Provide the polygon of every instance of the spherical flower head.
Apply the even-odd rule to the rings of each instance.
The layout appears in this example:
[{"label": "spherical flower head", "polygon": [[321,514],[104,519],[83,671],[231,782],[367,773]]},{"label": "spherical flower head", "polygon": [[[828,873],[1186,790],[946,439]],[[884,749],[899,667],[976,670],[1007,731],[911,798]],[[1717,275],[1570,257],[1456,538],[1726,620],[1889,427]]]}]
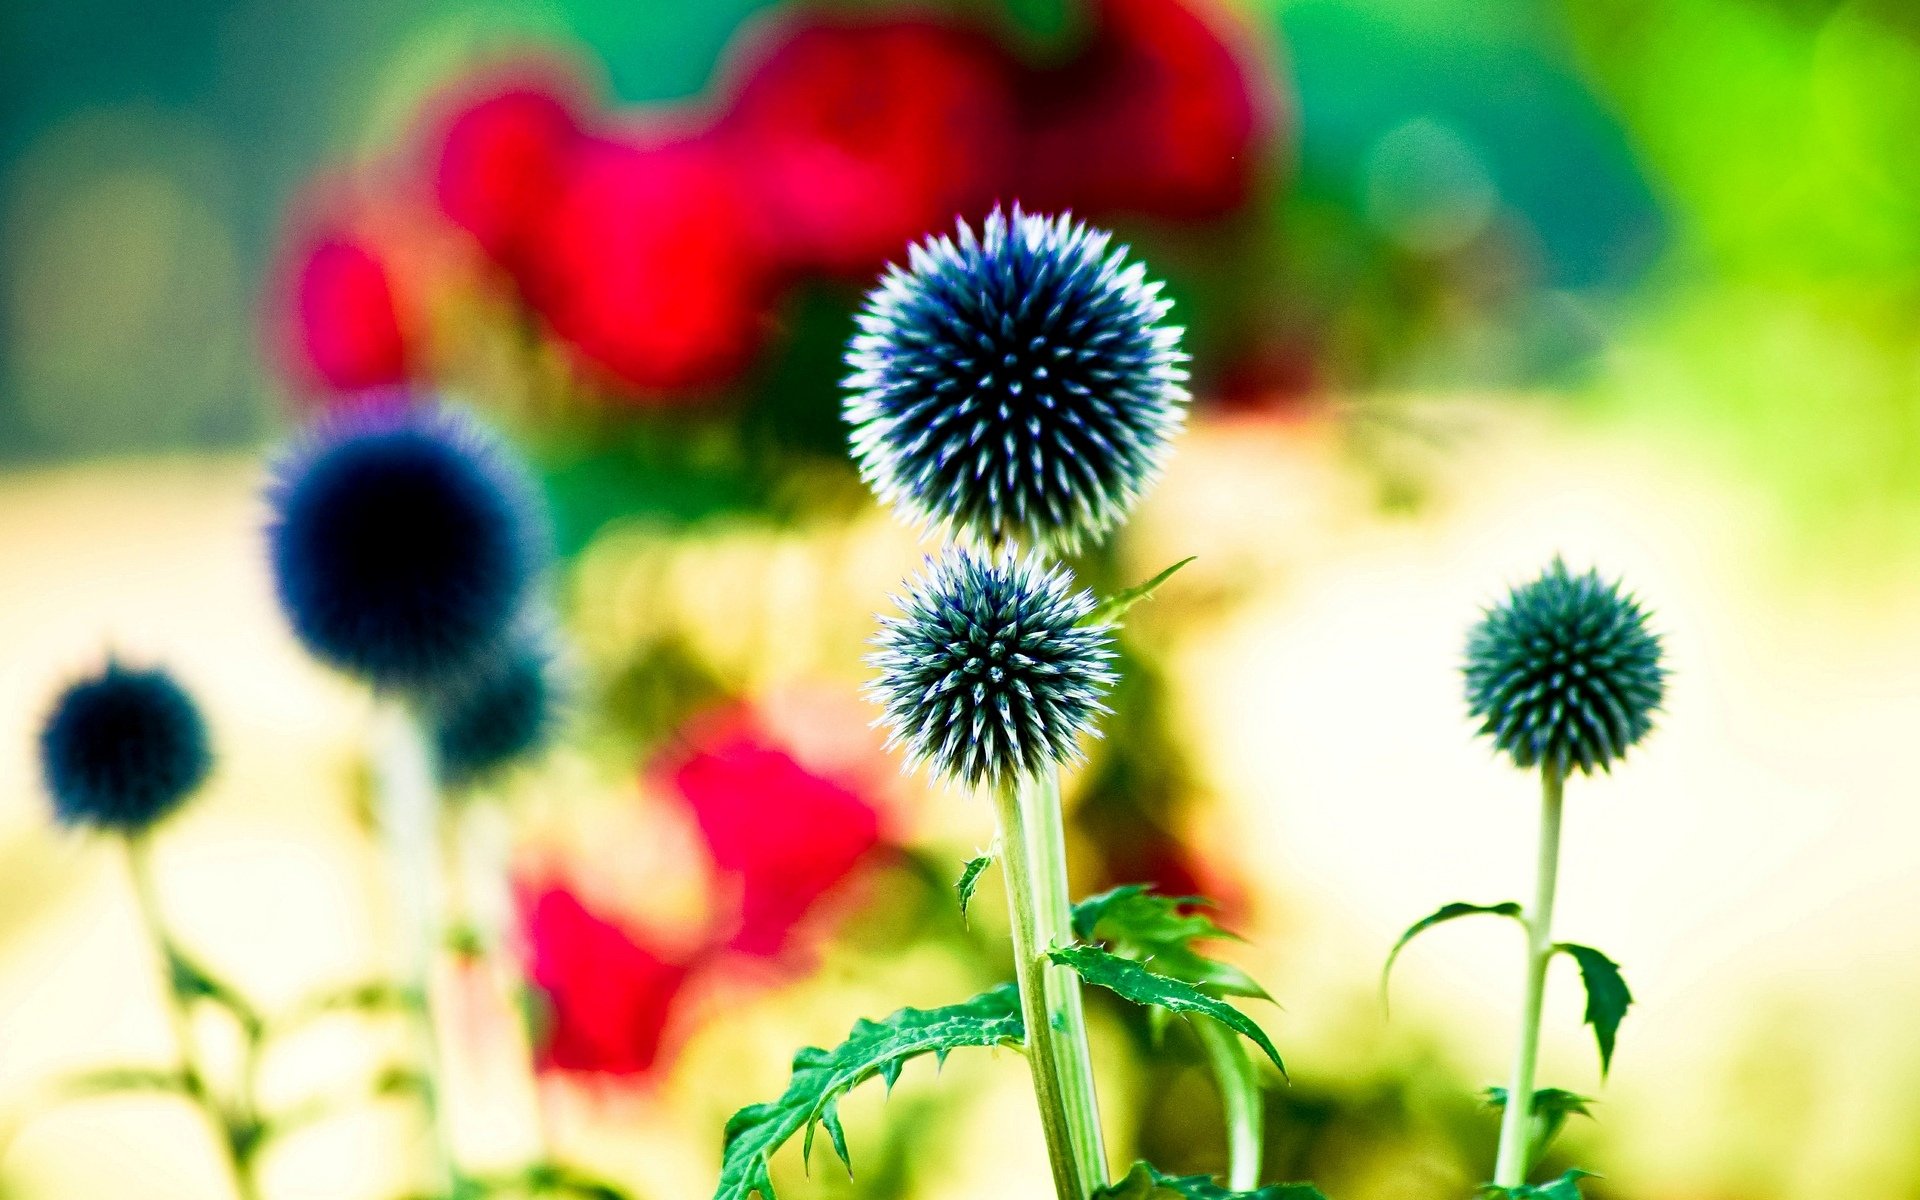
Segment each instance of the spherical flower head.
[{"label": "spherical flower head", "polygon": [[1605,770],[1648,732],[1665,692],[1660,638],[1648,629],[1646,613],[1633,597],[1592,571],[1575,576],[1558,557],[1539,578],[1512,591],[1504,603],[1488,611],[1469,637],[1465,670],[1466,693],[1471,715],[1483,721],[1480,730],[1521,767],[1548,766],[1564,777],[1574,767],[1589,775],[1597,768]]},{"label": "spherical flower head", "polygon": [[40,734],[43,772],[57,818],[65,825],[97,828],[131,835],[143,832],[178,807],[207,777],[211,763],[208,734],[199,710],[187,692],[165,670],[132,669],[110,662],[102,673],[72,683],[58,698]]},{"label": "spherical flower head", "polygon": [[1010,553],[989,556],[958,547],[932,562],[898,603],[901,614],[884,618],[868,662],[881,673],[868,692],[883,705],[890,746],[904,742],[913,764],[929,764],[938,776],[970,785],[1003,785],[1056,764],[1079,760],[1079,735],[1092,731],[1096,715],[1110,711],[1100,700],[1114,682],[1111,627],[1081,624],[1097,605],[1090,592],[1075,589],[1070,572]]},{"label": "spherical flower head", "polygon": [[993,545],[1014,538],[1068,552],[1114,528],[1161,472],[1173,436],[1183,425],[1188,397],[1180,328],[1162,324],[1171,305],[1109,236],[1065,217],[1031,216],[1015,210],[990,214],[978,236],[964,221],[955,236],[931,239],[910,248],[908,270],[893,267],[867,300],[848,352],[846,418],[852,427],[851,446],[863,476],[881,498],[911,519]]},{"label": "spherical flower head", "polygon": [[545,536],[536,485],[502,441],[459,410],[385,396],[322,416],[277,462],[270,493],[269,553],[281,604],[297,636],[317,658],[384,688],[424,690],[447,685],[497,647],[510,631],[545,556]]},{"label": "spherical flower head", "polygon": [[546,745],[557,723],[562,691],[555,648],[547,634],[535,631],[515,638],[506,648],[434,700],[432,726],[440,778],[448,787],[461,788],[486,781],[512,764],[532,756]]}]

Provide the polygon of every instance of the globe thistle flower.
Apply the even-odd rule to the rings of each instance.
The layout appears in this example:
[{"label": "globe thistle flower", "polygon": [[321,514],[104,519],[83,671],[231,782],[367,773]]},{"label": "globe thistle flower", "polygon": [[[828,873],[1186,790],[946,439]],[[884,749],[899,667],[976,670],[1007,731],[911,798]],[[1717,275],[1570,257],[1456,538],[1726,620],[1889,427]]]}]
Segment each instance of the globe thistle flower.
[{"label": "globe thistle flower", "polygon": [[383,687],[425,689],[454,679],[505,638],[544,559],[545,543],[535,484],[499,438],[459,411],[431,403],[409,404],[390,394],[325,416],[277,462],[270,492],[269,550],[279,598],[297,636],[317,658]]},{"label": "globe thistle flower", "polygon": [[1483,722],[1479,729],[1523,768],[1545,763],[1563,776],[1575,767],[1590,775],[1596,767],[1605,770],[1648,732],[1665,692],[1660,638],[1647,628],[1647,615],[1636,600],[1592,571],[1575,576],[1558,556],[1539,578],[1512,591],[1504,603],[1488,611],[1468,639],[1465,681],[1470,714]]},{"label": "globe thistle flower", "polygon": [[1110,531],[1159,475],[1188,400],[1180,329],[1161,323],[1171,305],[1109,236],[1065,217],[1031,216],[1015,208],[1011,217],[995,210],[978,235],[963,221],[954,237],[937,237],[910,248],[908,271],[894,266],[869,296],[848,352],[846,415],[854,458],[875,494],[909,517],[992,545],[1017,538],[1067,552]]},{"label": "globe thistle flower", "polygon": [[141,833],[177,808],[205,779],[212,763],[208,734],[197,705],[169,673],[159,669],[131,669],[111,661],[101,673],[72,683],[57,699],[39,737],[43,772],[58,821],[69,826],[98,828],[130,835]]},{"label": "globe thistle flower", "polygon": [[441,782],[456,789],[479,782],[541,749],[552,735],[561,698],[556,649],[544,630],[517,636],[502,652],[468,674],[459,684],[436,697],[432,714],[432,732]]},{"label": "globe thistle flower", "polygon": [[958,547],[930,563],[904,599],[896,598],[901,615],[884,617],[868,662],[881,673],[868,692],[885,707],[880,723],[889,729],[888,746],[904,742],[914,765],[929,764],[938,775],[971,785],[1000,784],[1079,757],[1078,739],[1107,708],[1100,700],[1115,680],[1110,627],[1080,625],[1097,603],[1089,591],[1075,590],[1070,572],[1010,553],[989,556]]}]

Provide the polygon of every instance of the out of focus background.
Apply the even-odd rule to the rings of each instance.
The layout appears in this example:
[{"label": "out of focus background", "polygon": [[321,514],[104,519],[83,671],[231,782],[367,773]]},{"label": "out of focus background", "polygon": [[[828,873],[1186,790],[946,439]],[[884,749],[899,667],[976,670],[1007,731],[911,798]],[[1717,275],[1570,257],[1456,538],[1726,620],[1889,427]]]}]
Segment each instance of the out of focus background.
[{"label": "out of focus background", "polygon": [[[1489,1170],[1496,1123],[1477,1095],[1504,1074],[1520,961],[1510,928],[1449,927],[1404,956],[1388,1021],[1375,984],[1397,931],[1446,900],[1507,900],[1529,886],[1534,786],[1471,737],[1456,672],[1464,632],[1484,605],[1556,554],[1625,578],[1657,615],[1675,672],[1661,728],[1610,777],[1572,785],[1560,929],[1620,959],[1637,996],[1603,1083],[1571,970],[1549,998],[1545,1081],[1599,1098],[1555,1152],[1604,1200],[1920,1198],[1920,813],[1904,755],[1920,717],[1920,18],[1902,0],[990,0],[936,5],[574,0],[22,2],[0,20],[0,1191],[19,1198],[220,1196],[226,1186],[204,1125],[169,1098],[116,1095],[46,1108],[46,1088],[76,1070],[169,1061],[160,982],[113,848],[51,828],[31,740],[54,688],[110,653],[170,663],[206,704],[221,762],[210,793],[158,836],[162,899],[183,940],[272,1012],[389,969],[394,923],[364,814],[368,697],[303,659],[274,608],[260,538],[265,454],[306,416],[373,388],[433,388],[486,413],[536,460],[564,554],[553,583],[579,676],[561,744],[484,797],[513,845],[516,945],[534,982],[540,1111],[564,1154],[648,1198],[708,1195],[727,1114],[780,1091],[794,1047],[837,1040],[856,1017],[959,999],[1009,974],[996,883],[963,925],[950,883],[992,831],[987,805],[899,773],[868,726],[861,643],[925,547],[881,511],[850,470],[838,416],[839,359],[861,294],[912,239],[1015,202],[1110,226],[1166,281],[1194,357],[1195,415],[1168,476],[1115,544],[1075,564],[1102,589],[1199,555],[1128,627],[1117,714],[1068,789],[1077,887],[1139,881],[1214,895],[1247,944],[1229,949],[1285,1006],[1263,1014],[1294,1073],[1269,1096],[1269,1175],[1315,1179],[1338,1200],[1464,1197]],[[1044,1196],[1043,1154],[1020,1059],[982,1052],[846,1105],[856,1176],[780,1158],[783,1197]],[[264,1159],[273,1200],[400,1196],[422,1130],[406,1099],[353,1092],[401,1043],[375,1016],[319,1019],[264,1066],[262,1104],[289,1111],[340,1096]],[[1188,1172],[1223,1168],[1216,1102],[1196,1047],[1094,1001],[1114,1149]],[[512,1156],[481,1104],[463,1116],[471,1156]]]}]

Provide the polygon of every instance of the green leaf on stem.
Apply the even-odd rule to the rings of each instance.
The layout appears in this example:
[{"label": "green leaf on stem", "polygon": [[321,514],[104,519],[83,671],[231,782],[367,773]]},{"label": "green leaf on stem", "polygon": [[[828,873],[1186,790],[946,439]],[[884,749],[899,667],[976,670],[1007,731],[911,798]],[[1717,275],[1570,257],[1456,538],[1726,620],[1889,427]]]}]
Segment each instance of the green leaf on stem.
[{"label": "green leaf on stem", "polygon": [[172,990],[183,1002],[190,1003],[203,999],[213,1002],[228,1012],[250,1038],[256,1038],[265,1025],[259,1013],[237,990],[202,967],[168,941],[163,944]]},{"label": "green leaf on stem", "polygon": [[[1532,1111],[1537,1126],[1530,1159],[1537,1159],[1553,1142],[1571,1115],[1593,1116],[1589,1106],[1593,1099],[1558,1087],[1535,1090]],[[1495,1086],[1486,1089],[1485,1096],[1488,1107],[1496,1111],[1504,1111],[1508,1097],[1508,1089]]]},{"label": "green leaf on stem", "polygon": [[1204,956],[1192,948],[1192,942],[1204,940],[1240,940],[1200,910],[1210,903],[1201,897],[1170,897],[1151,892],[1145,885],[1134,884],[1118,887],[1082,901],[1073,909],[1073,932],[1082,942],[1105,942],[1117,955],[1151,963],[1156,972],[1198,985],[1214,996],[1234,995],[1271,1001],[1270,995],[1240,968]]},{"label": "green leaf on stem", "polygon": [[1203,990],[1199,985],[1154,971],[1148,965],[1097,946],[1081,944],[1049,950],[1049,957],[1054,963],[1074,970],[1086,982],[1109,990],[1134,1003],[1167,1010],[1182,1015],[1199,1015],[1213,1019],[1255,1042],[1285,1077],[1287,1069],[1270,1039],[1260,1027],[1237,1008]]},{"label": "green leaf on stem", "polygon": [[113,1067],[86,1072],[63,1079],[53,1086],[60,1099],[71,1100],[125,1092],[150,1092],[195,1096],[198,1092],[195,1079],[178,1069],[155,1069],[131,1067]]},{"label": "green leaf on stem", "polygon": [[990,854],[984,854],[969,860],[965,865],[962,873],[955,886],[963,922],[967,921],[967,910],[982,875],[993,862],[995,858]]},{"label": "green leaf on stem", "polygon": [[1575,1169],[1570,1170],[1560,1177],[1543,1185],[1523,1185],[1511,1188],[1505,1188],[1491,1184],[1483,1185],[1478,1194],[1486,1200],[1583,1200],[1577,1181],[1583,1178],[1598,1178],[1593,1173]]},{"label": "green leaf on stem", "polygon": [[1273,1184],[1250,1191],[1233,1191],[1221,1186],[1210,1177],[1198,1175],[1179,1177],[1168,1176],[1147,1162],[1137,1162],[1125,1177],[1094,1192],[1094,1200],[1231,1200],[1326,1200],[1325,1195],[1310,1183]]},{"label": "green leaf on stem", "polygon": [[1600,1055],[1603,1080],[1609,1071],[1618,1028],[1633,999],[1617,963],[1591,947],[1569,943],[1557,943],[1553,950],[1571,955],[1578,965],[1587,996],[1584,1022],[1593,1026]]},{"label": "green leaf on stem", "polygon": [[391,982],[375,980],[319,992],[301,1001],[276,1023],[276,1032],[284,1033],[318,1018],[340,1013],[384,1014],[405,1012],[418,1007],[422,1001],[416,991]]},{"label": "green leaf on stem", "polygon": [[1491,905],[1479,905],[1462,902],[1449,903],[1409,927],[1400,937],[1391,950],[1383,966],[1380,986],[1382,1007],[1386,1008],[1388,985],[1391,971],[1398,957],[1408,944],[1421,934],[1439,925],[1459,918],[1477,915],[1491,915],[1509,918],[1524,923],[1522,904],[1510,901]]},{"label": "green leaf on stem", "polygon": [[846,1040],[831,1050],[808,1047],[795,1056],[790,1084],[778,1100],[741,1109],[726,1124],[722,1168],[714,1200],[748,1200],[755,1194],[775,1200],[769,1165],[772,1154],[795,1134],[803,1134],[803,1157],[810,1155],[815,1125],[823,1125],[841,1162],[849,1163],[837,1106],[841,1096],[863,1081],[878,1075],[891,1090],[907,1060],[930,1053],[941,1063],[955,1047],[1021,1045],[1024,1031],[1017,986],[1006,984],[959,1004],[927,1010],[904,1008],[877,1022],[865,1020],[856,1023]]},{"label": "green leaf on stem", "polygon": [[1193,561],[1195,556],[1190,556],[1167,568],[1145,582],[1122,590],[1103,600],[1079,622],[1083,626],[1117,625],[1130,609],[1150,597],[1179,570]]}]

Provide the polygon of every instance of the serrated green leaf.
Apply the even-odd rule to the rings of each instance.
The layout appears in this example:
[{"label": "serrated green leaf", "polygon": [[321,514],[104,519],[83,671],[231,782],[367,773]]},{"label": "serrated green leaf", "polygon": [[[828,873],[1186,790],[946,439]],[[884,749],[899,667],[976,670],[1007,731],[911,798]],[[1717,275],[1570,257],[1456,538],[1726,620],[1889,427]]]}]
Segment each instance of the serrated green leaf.
[{"label": "serrated green leaf", "polygon": [[965,865],[962,873],[955,886],[963,922],[967,919],[968,906],[974,894],[981,876],[995,860],[991,854],[984,854],[969,860]]},{"label": "serrated green leaf", "polygon": [[[1531,1145],[1530,1160],[1537,1160],[1551,1144],[1571,1115],[1594,1116],[1588,1106],[1593,1099],[1564,1089],[1544,1088],[1535,1091],[1532,1108],[1535,1130]],[[1486,1089],[1485,1096],[1488,1107],[1496,1111],[1504,1111],[1508,1096],[1508,1089],[1495,1086]]]},{"label": "serrated green leaf", "polygon": [[1326,1200],[1325,1195],[1310,1183],[1273,1184],[1250,1191],[1233,1191],[1223,1187],[1207,1176],[1171,1177],[1146,1162],[1137,1162],[1125,1177],[1094,1192],[1094,1200],[1264,1200]]},{"label": "serrated green leaf", "polygon": [[1512,1188],[1505,1188],[1490,1184],[1483,1185],[1478,1194],[1488,1200],[1583,1200],[1577,1181],[1583,1178],[1599,1178],[1593,1173],[1575,1169],[1546,1184],[1540,1185],[1524,1185]]},{"label": "serrated green leaf", "polygon": [[1464,917],[1478,915],[1492,915],[1510,918],[1524,923],[1523,908],[1519,903],[1510,901],[1491,905],[1479,905],[1462,902],[1449,903],[1409,927],[1396,942],[1383,965],[1380,986],[1382,1006],[1386,1006],[1390,973],[1398,957],[1407,945],[1421,934],[1441,924]]},{"label": "serrated green leaf", "polygon": [[775,1200],[769,1165],[772,1154],[796,1134],[803,1134],[803,1155],[809,1152],[815,1124],[825,1123],[837,1154],[846,1162],[845,1144],[837,1113],[837,1100],[860,1082],[878,1075],[891,1088],[908,1059],[931,1053],[941,1060],[953,1049],[966,1046],[1019,1045],[1025,1036],[1017,986],[1006,984],[959,1004],[935,1009],[902,1008],[879,1022],[864,1020],[856,1023],[846,1040],[831,1050],[807,1048],[795,1056],[790,1084],[778,1100],[741,1109],[726,1124],[722,1169],[714,1200],[747,1200],[755,1194]]},{"label": "serrated green leaf", "polygon": [[1109,990],[1134,1003],[1166,1009],[1184,1015],[1200,1015],[1217,1021],[1255,1042],[1285,1077],[1287,1069],[1269,1037],[1256,1023],[1230,1004],[1202,990],[1198,985],[1156,972],[1143,963],[1097,946],[1081,944],[1049,950],[1049,959],[1076,972],[1086,982]]},{"label": "serrated green leaf", "polygon": [[1242,969],[1195,952],[1192,943],[1207,940],[1240,940],[1200,910],[1210,903],[1201,897],[1169,897],[1152,892],[1144,885],[1130,883],[1082,901],[1072,910],[1074,935],[1083,942],[1105,941],[1119,955],[1152,964],[1155,971],[1199,985],[1214,996],[1234,995],[1271,1001],[1270,995]]},{"label": "serrated green leaf", "polygon": [[1593,948],[1570,943],[1557,943],[1553,950],[1571,955],[1578,965],[1587,996],[1584,1022],[1593,1026],[1600,1055],[1603,1080],[1609,1071],[1618,1028],[1633,999],[1617,963]]},{"label": "serrated green leaf", "polygon": [[1103,600],[1079,623],[1084,626],[1105,625],[1117,625],[1130,609],[1148,598],[1178,571],[1193,561],[1196,556],[1190,556],[1165,569],[1145,582],[1122,590]]}]

